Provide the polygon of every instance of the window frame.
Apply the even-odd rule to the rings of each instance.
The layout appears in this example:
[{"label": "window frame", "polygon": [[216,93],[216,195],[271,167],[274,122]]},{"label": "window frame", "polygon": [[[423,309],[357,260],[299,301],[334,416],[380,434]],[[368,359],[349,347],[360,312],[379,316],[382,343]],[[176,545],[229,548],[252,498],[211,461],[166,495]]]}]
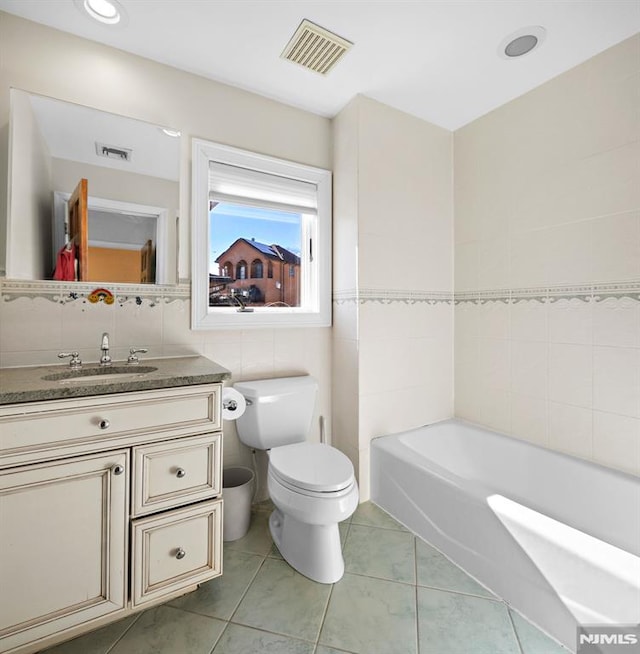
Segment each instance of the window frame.
[{"label": "window frame", "polygon": [[[192,330],[211,330],[238,327],[243,329],[265,327],[331,327],[331,278],[332,176],[331,171],[260,154],[200,139],[193,138],[192,143],[192,281]],[[209,307],[209,245],[210,241],[209,200],[209,165],[211,161],[314,184],[317,190],[317,216],[306,222],[312,225],[304,234],[303,247],[310,249],[304,280],[304,305],[299,307],[255,307],[253,311],[238,311],[236,307]]]}]

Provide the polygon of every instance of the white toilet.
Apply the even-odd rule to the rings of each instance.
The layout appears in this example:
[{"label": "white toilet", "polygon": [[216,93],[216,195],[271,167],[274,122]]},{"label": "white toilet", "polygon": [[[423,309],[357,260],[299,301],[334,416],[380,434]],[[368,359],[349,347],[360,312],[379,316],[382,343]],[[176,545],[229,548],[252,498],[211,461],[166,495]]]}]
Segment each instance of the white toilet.
[{"label": "white toilet", "polygon": [[334,583],[342,577],[344,568],[338,523],[350,517],[358,506],[359,494],[352,464],[343,453],[326,444],[305,442],[310,430],[318,384],[310,375],[285,378],[240,382],[233,385],[247,400],[246,412],[236,421],[239,439],[252,449],[269,450],[268,487],[271,498],[276,508],[269,518],[270,530],[274,541],[285,560],[300,573],[320,583]]}]

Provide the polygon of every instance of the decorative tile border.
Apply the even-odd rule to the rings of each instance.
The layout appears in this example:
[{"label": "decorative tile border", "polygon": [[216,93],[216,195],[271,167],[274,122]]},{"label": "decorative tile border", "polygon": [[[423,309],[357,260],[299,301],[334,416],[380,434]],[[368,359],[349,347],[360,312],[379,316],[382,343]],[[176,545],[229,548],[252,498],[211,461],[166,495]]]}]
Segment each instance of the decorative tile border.
[{"label": "decorative tile border", "polygon": [[369,303],[390,304],[394,303],[413,304],[421,303],[434,304],[446,303],[450,305],[453,301],[453,293],[450,291],[426,291],[391,289],[352,289],[341,291],[334,291],[333,296],[333,301],[337,304],[362,304]]},{"label": "decorative tile border", "polygon": [[88,301],[92,303],[103,301],[107,298],[120,305],[128,303],[135,303],[140,305],[144,302],[150,306],[162,303],[166,304],[176,300],[190,299],[190,284],[168,285],[155,285],[115,284],[97,288],[95,282],[82,282],[30,281],[0,279],[0,295],[3,302],[10,302],[19,298],[41,298],[61,304],[78,301]]},{"label": "decorative tile border", "polygon": [[486,289],[471,291],[450,292],[446,291],[423,291],[392,289],[353,289],[334,291],[333,302],[337,304],[363,304],[370,302],[385,304],[399,303],[410,304],[422,303],[435,304],[441,303],[470,304],[483,304],[494,302],[513,304],[524,301],[536,301],[542,303],[552,303],[562,300],[570,300],[574,299],[586,302],[600,302],[610,298],[628,298],[635,301],[640,301],[640,280],[615,283],[585,284],[505,289]]},{"label": "decorative tile border", "polygon": [[[498,302],[510,304],[533,300],[543,303],[552,303],[562,299],[576,299],[586,302],[600,302],[610,298],[626,298],[640,302],[640,280],[616,283],[586,284],[507,289],[489,289],[456,292],[444,291],[421,291],[406,289],[377,289],[369,288],[334,291],[333,302],[337,304],[363,304],[368,303],[391,304],[397,303],[408,304],[484,304],[488,302]],[[3,302],[9,302],[22,297],[38,297],[62,304],[79,300],[88,301],[97,288],[95,283],[8,280],[0,277],[0,297]],[[190,283],[181,282],[177,285],[144,285],[122,284],[107,285],[103,289],[114,296],[115,302],[121,305],[130,302],[150,304],[169,303],[175,300],[188,300],[190,296]]]},{"label": "decorative tile border", "polygon": [[603,301],[609,298],[629,298],[635,300],[640,301],[640,281],[617,284],[603,284],[593,287],[593,297],[594,301]]},{"label": "decorative tile border", "polygon": [[542,303],[552,303],[562,300],[579,300],[585,302],[600,302],[610,298],[626,298],[640,302],[640,280],[634,281],[615,283],[569,285],[513,289],[468,291],[455,293],[455,304],[483,304],[489,302],[500,302],[508,304],[514,304],[525,301],[536,301]]}]

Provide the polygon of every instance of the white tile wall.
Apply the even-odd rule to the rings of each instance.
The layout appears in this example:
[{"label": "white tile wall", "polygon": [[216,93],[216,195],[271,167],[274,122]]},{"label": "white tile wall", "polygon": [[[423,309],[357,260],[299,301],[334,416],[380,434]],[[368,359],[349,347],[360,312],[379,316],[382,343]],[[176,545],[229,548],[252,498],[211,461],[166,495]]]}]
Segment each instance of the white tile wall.
[{"label": "white tile wall", "polygon": [[565,344],[579,344],[590,345],[593,341],[593,323],[592,319],[593,303],[576,298],[562,298],[549,305],[548,312],[548,339],[550,343]]},{"label": "white tile wall", "polygon": [[[453,415],[453,304],[426,302],[424,294],[452,291],[453,266],[451,133],[367,98],[358,96],[334,120],[334,169],[337,181],[334,199],[334,260],[336,299],[334,303],[333,406],[334,442],[353,459],[359,474],[361,500],[369,499],[369,440]],[[419,301],[410,298],[412,293],[422,294]]]},{"label": "white tile wall", "polygon": [[593,413],[588,409],[552,402],[548,402],[549,444],[555,449],[587,459],[593,459]]},{"label": "white tile wall", "polygon": [[[503,302],[460,302],[455,309],[456,332],[455,349],[455,412],[457,416],[489,426],[541,445],[624,469],[635,471],[634,429],[640,416],[640,348],[638,328],[640,301],[624,297],[610,297],[602,301],[568,298],[555,299],[552,303],[525,299],[511,304]],[[621,419],[625,435],[616,436],[612,444],[616,452],[628,449],[627,463],[622,464],[623,456],[606,454],[606,433],[600,425],[613,422],[615,417]],[[509,317],[492,330],[487,328],[487,306],[500,305]],[[596,438],[596,413],[599,425]]]},{"label": "white tile wall", "polygon": [[593,350],[593,407],[597,410],[638,418],[640,417],[640,350],[632,348],[610,347],[595,346]]},{"label": "white tile wall", "polygon": [[[536,300],[529,300],[527,301],[521,301],[511,305],[510,309],[511,327],[511,335],[514,340],[545,342],[547,341],[548,317],[549,304]],[[472,308],[467,313],[472,314]]]},{"label": "white tile wall", "polygon": [[630,417],[595,411],[593,420],[594,459],[607,465],[638,475],[640,474],[640,420]]},{"label": "white tile wall", "polygon": [[[546,342],[537,341],[513,340],[512,348],[511,390],[516,393],[533,397],[546,398],[548,393],[549,379],[548,350]],[[477,381],[481,383],[481,378]]]},{"label": "white tile wall", "polygon": [[539,445],[548,446],[549,442],[547,411],[547,404],[545,400],[541,398],[514,393],[511,397],[511,431],[519,436],[519,437]]},{"label": "white tile wall", "polygon": [[[477,291],[477,302],[460,302],[455,309],[456,359],[456,414],[546,446],[638,474],[640,470],[640,293],[640,126],[640,36],[635,36],[457,131],[454,136],[455,194],[455,292]],[[637,287],[634,293],[609,297],[600,286],[628,281]],[[509,321],[487,311],[492,304],[501,305]],[[500,289],[510,304],[485,300]],[[510,381],[505,390],[504,360],[510,359]],[[595,285],[594,298],[577,287]],[[573,289],[546,291],[573,284]]]},{"label": "white tile wall", "polygon": [[618,299],[614,298],[608,298],[600,302],[594,304],[592,308],[593,330],[593,344],[598,345],[603,345],[625,347],[640,347],[640,303],[629,298]]},{"label": "white tile wall", "polygon": [[589,408],[593,405],[593,366],[592,347],[584,345],[550,343],[548,347],[548,376],[549,380],[548,387],[549,400]]}]

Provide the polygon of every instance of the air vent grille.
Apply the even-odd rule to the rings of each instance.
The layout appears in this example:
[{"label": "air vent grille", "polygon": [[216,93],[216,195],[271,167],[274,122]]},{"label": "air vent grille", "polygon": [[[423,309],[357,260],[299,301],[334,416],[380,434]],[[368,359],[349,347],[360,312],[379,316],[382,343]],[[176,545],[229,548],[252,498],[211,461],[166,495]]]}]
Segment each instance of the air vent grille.
[{"label": "air vent grille", "polygon": [[96,155],[121,161],[130,161],[132,156],[132,149],[95,142],[96,150]]},{"label": "air vent grille", "polygon": [[353,43],[307,20],[303,20],[282,53],[282,57],[320,74],[326,75],[341,59],[351,47]]}]

